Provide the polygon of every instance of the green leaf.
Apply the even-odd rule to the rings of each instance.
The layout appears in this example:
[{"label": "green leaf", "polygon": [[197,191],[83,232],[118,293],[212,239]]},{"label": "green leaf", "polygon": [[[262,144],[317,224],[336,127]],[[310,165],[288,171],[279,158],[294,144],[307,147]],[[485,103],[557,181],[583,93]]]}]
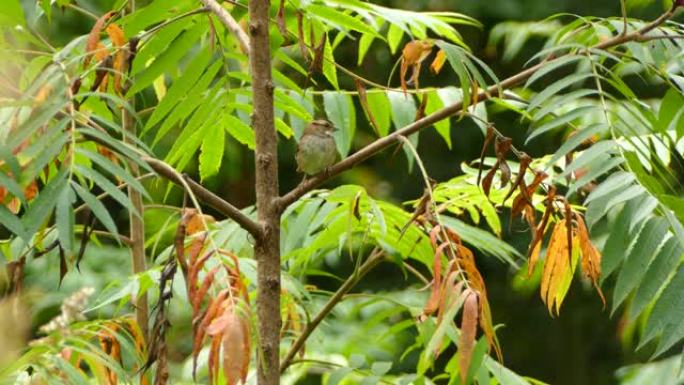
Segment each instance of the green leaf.
[{"label": "green leaf", "polygon": [[[181,2],[170,2],[166,0],[157,0],[144,7],[140,7],[137,11],[122,18],[121,22],[127,38],[131,37],[150,26],[171,18],[176,15],[185,11],[189,7]],[[184,4],[181,6],[178,4]]]},{"label": "green leaf", "polygon": [[594,75],[590,73],[577,73],[560,79],[544,89],[544,90],[533,97],[528,106],[528,111],[531,111],[538,107],[562,90],[574,84],[583,82],[588,78]]},{"label": "green leaf", "polygon": [[0,15],[0,25],[4,25],[8,27],[20,26],[25,27],[26,25],[25,19],[24,12],[22,8],[20,0],[6,0],[3,5],[3,9]]},{"label": "green leaf", "polygon": [[664,244],[652,261],[637,288],[636,293],[629,307],[629,319],[633,321],[646,307],[655,297],[658,291],[667,281],[668,276],[673,272],[680,259],[684,253],[684,248],[676,238],[670,237]]},{"label": "green leaf", "polygon": [[337,385],[349,374],[354,370],[351,368],[345,367],[341,367],[336,369],[329,375],[326,385]]},{"label": "green leaf", "polygon": [[92,152],[79,147],[76,148],[77,153],[85,156],[108,172],[113,176],[119,178],[129,186],[141,193],[145,198],[150,199],[151,198],[144,187],[141,182],[131,175],[128,171],[117,165],[107,158],[98,153]]},{"label": "green leaf", "polygon": [[118,232],[114,221],[111,217],[106,207],[93,195],[76,182],[72,180],[71,185],[78,195],[91,210],[95,216],[115,238],[119,242]]},{"label": "green leaf", "polygon": [[356,128],[355,111],[352,98],[349,94],[334,92],[325,92],[323,96],[324,102],[324,107],[328,118],[338,130],[334,134],[334,136],[338,151],[344,157],[348,154],[354,137]]},{"label": "green leaf", "polygon": [[371,45],[375,38],[375,34],[366,33],[361,36],[359,43],[358,53],[357,66],[360,67],[363,63],[363,61]]},{"label": "green leaf", "polygon": [[135,76],[133,85],[126,94],[132,95],[146,88],[154,82],[157,78],[165,73],[170,71],[172,67],[177,66],[178,62],[196,43],[199,38],[207,32],[207,24],[203,22],[197,24],[184,32],[177,39],[170,43],[169,47],[153,61],[150,65]]},{"label": "green leaf", "polygon": [[684,317],[684,297],[682,294],[684,291],[684,265],[680,265],[677,271],[665,288],[655,304],[650,314],[640,341],[638,349],[652,339],[664,329],[670,325],[679,325]]},{"label": "green leaf", "polygon": [[682,105],[684,105],[684,96],[681,95],[679,91],[671,87],[666,93],[661,102],[658,114],[657,130],[661,133],[673,128],[675,132],[680,133],[684,128],[684,116],[682,116]]},{"label": "green leaf", "polygon": [[132,205],[128,197],[116,186],[105,177],[92,169],[88,167],[84,167],[80,165],[75,165],[75,170],[81,175],[91,180],[106,193],[113,198],[125,208],[139,217],[139,214]]},{"label": "green leaf", "polygon": [[371,371],[374,375],[378,376],[382,376],[387,373],[388,373],[392,366],[392,362],[388,362],[379,361],[375,362],[371,365]]},{"label": "green leaf", "polygon": [[467,67],[464,64],[470,60],[463,53],[461,48],[455,45],[439,40],[435,43],[445,52],[446,57],[452,68],[459,78],[460,87],[462,94],[462,102],[464,111],[470,106],[471,100],[471,83],[472,79]]},{"label": "green leaf", "polygon": [[630,225],[631,219],[638,208],[640,203],[640,199],[635,198],[626,203],[611,226],[611,230],[603,247],[602,251],[601,272],[602,270],[601,283],[620,265],[633,239],[630,229]]},{"label": "green leaf", "polygon": [[224,113],[221,119],[221,122],[226,132],[239,142],[252,150],[255,148],[255,138],[254,133],[251,127],[243,122],[238,118],[229,113]]},{"label": "green leaf", "polygon": [[389,101],[384,91],[380,91],[378,92],[368,92],[367,97],[368,107],[378,126],[378,133],[381,137],[388,135],[391,123],[390,118],[390,109],[391,109]]},{"label": "green leaf", "polygon": [[657,251],[667,233],[668,224],[665,219],[658,217],[651,217],[642,228],[631,250],[624,260],[623,266],[618,276],[613,297],[612,314],[616,310],[632,290],[639,285],[654,255]]},{"label": "green leaf", "polygon": [[[579,118],[581,118],[591,111],[594,110],[595,106],[584,106],[575,109],[561,116],[555,116],[545,123],[540,126],[531,128],[533,131],[528,137],[525,142],[527,144],[533,139],[558,127],[563,126]],[[593,126],[599,126],[598,124]]]},{"label": "green leaf", "polygon": [[[446,118],[434,123],[434,127],[439,134],[444,140],[450,150],[452,147],[450,132],[450,119]],[[442,108],[444,104],[437,91],[431,90],[428,94],[428,98],[426,107],[425,111],[427,115],[429,115]]]},{"label": "green leaf", "polygon": [[526,83],[524,87],[527,88],[532,84],[547,74],[553,72],[561,67],[580,60],[585,60],[588,58],[586,56],[572,55],[566,55],[551,61],[547,63],[543,66],[530,77]]},{"label": "green leaf", "polygon": [[212,54],[210,50],[206,48],[202,48],[198,54],[188,65],[184,70],[182,75],[174,81],[172,85],[168,90],[165,96],[156,106],[145,126],[144,133],[163,119],[173,107],[177,105],[180,100],[188,94],[188,92],[197,82],[211,58]]},{"label": "green leaf", "polygon": [[362,21],[328,6],[318,5],[310,5],[305,9],[309,13],[324,20],[324,24],[335,26],[339,29],[349,29],[368,34],[379,36],[376,30]]},{"label": "green leaf", "polygon": [[600,123],[591,125],[576,132],[567,139],[553,155],[551,159],[547,164],[547,170],[555,164],[559,160],[582,144],[585,141],[596,135],[600,135],[605,130],[607,130],[607,125]]},{"label": "green leaf", "polygon": [[45,222],[52,212],[62,191],[66,186],[67,178],[67,174],[63,169],[40,191],[36,199],[32,201],[30,206],[22,218],[22,222],[28,236],[32,236]]},{"label": "green leaf", "polygon": [[221,68],[222,62],[216,61],[211,65],[188,93],[188,94],[172,111],[163,121],[162,125],[158,130],[153,141],[153,146],[168,133],[169,130],[178,122],[187,118],[202,102],[204,98],[203,94],[218,72]]},{"label": "green leaf", "polygon": [[332,46],[331,45],[327,33],[324,46],[323,57],[322,70],[324,75],[333,87],[337,90],[339,89],[337,74],[337,69],[336,69]]},{"label": "green leaf", "polygon": [[622,154],[627,163],[641,185],[645,187],[652,195],[657,196],[663,194],[665,190],[659,180],[653,176],[647,173],[647,172],[643,167],[640,160],[635,152],[623,152]]},{"label": "green leaf", "polygon": [[27,243],[30,239],[31,233],[27,233],[25,228],[21,221],[11,212],[3,205],[0,205],[0,224],[10,231],[26,241]]},{"label": "green leaf", "polygon": [[204,131],[204,137],[202,141],[199,159],[199,166],[200,178],[203,181],[219,172],[223,156],[224,150],[225,133],[222,127],[214,125],[209,125]]},{"label": "green leaf", "polygon": [[72,206],[76,199],[74,194],[71,188],[68,187],[61,190],[60,196],[57,199],[55,214],[55,218],[57,233],[60,245],[69,254],[73,253],[73,239],[75,219],[74,211]]},{"label": "green leaf", "polygon": [[[392,119],[396,131],[414,122],[417,111],[414,98],[410,95],[395,91],[388,91],[387,93],[391,107]],[[413,153],[404,144],[403,148],[408,160],[408,168],[410,173],[412,169],[414,161]],[[418,143],[418,133],[415,133],[407,137],[413,146],[417,149]]]},{"label": "green leaf", "polygon": [[393,23],[389,27],[387,35],[387,39],[390,50],[392,54],[395,54],[402,40],[404,32],[400,27]]}]

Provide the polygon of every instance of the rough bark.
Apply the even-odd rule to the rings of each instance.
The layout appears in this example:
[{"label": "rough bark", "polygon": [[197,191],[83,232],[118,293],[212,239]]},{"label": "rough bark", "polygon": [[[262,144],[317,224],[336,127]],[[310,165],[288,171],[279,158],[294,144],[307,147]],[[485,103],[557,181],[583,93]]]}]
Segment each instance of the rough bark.
[{"label": "rough bark", "polygon": [[278,193],[277,136],[274,124],[273,90],[269,41],[269,10],[270,2],[266,0],[251,0],[249,4],[250,66],[252,79],[253,101],[252,124],[256,138],[255,161],[256,200],[258,220],[262,228],[262,237],[256,240],[254,249],[257,262],[257,318],[258,322],[257,379],[259,385],[279,385],[279,335],[281,326],[280,303],[280,211],[277,203]]}]

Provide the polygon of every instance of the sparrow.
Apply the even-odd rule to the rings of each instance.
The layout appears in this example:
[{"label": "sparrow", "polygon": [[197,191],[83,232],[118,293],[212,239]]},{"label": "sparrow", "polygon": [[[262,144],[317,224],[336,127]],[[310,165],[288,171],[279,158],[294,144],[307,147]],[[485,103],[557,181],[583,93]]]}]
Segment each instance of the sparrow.
[{"label": "sparrow", "polygon": [[307,125],[299,141],[295,158],[298,166],[296,171],[305,173],[307,175],[315,175],[325,170],[336,162],[339,154],[334,140],[333,133],[336,129],[329,121],[322,119],[312,121]]}]

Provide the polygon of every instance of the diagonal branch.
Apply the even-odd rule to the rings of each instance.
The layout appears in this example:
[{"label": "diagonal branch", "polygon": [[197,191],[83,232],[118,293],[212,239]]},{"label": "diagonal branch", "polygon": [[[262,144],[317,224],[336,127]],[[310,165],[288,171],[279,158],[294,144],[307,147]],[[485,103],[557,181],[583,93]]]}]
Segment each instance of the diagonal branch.
[{"label": "diagonal branch", "polygon": [[[387,136],[378,139],[351,155],[332,166],[325,172],[305,180],[292,190],[278,199],[279,208],[283,210],[305,194],[331,178],[353,167],[399,141],[402,136],[408,136],[451,116],[461,113],[464,109],[463,102],[460,101],[445,107],[398,130]],[[550,62],[564,56],[564,54],[557,57],[551,57],[502,81],[498,84],[481,91],[472,99],[482,102],[498,96],[500,92],[511,88],[525,81]],[[677,3],[673,3],[673,5],[669,10],[653,21],[647,24],[640,29],[627,34],[620,34],[591,47],[587,50],[603,50],[629,42],[644,39],[644,35],[666,22],[675,12]]]},{"label": "diagonal branch", "polygon": [[181,186],[187,185],[197,197],[197,198],[220,212],[237,223],[257,239],[262,237],[262,229],[257,222],[250,218],[237,208],[190,178],[179,173],[170,165],[153,157],[145,156],[141,159],[148,164],[159,175]]},{"label": "diagonal branch", "polygon": [[215,0],[200,0],[212,13],[216,15],[223,25],[234,35],[238,42],[242,51],[248,56],[250,55],[250,47],[249,38],[237,22],[228,11],[224,8]]},{"label": "diagonal branch", "polygon": [[292,364],[294,359],[297,354],[303,347],[305,343],[313,331],[354,286],[358,281],[383,260],[384,255],[384,251],[377,247],[360,267],[358,271],[354,272],[337,290],[315,317],[307,324],[302,332],[292,345],[286,356],[281,363],[279,372],[283,373]]}]

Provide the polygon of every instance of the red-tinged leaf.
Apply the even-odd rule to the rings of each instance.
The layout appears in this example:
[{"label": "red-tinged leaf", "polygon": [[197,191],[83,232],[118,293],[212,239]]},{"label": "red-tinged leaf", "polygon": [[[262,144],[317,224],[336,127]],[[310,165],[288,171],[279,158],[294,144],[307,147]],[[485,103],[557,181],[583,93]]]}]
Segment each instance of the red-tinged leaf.
[{"label": "red-tinged leaf", "polygon": [[430,69],[435,75],[439,73],[443,67],[446,61],[446,55],[444,51],[440,49],[436,55],[433,61],[430,66]]},{"label": "red-tinged leaf", "polygon": [[193,362],[193,378],[195,378],[197,360],[207,329],[210,324],[217,316],[222,309],[223,306],[226,299],[229,295],[229,290],[224,288],[217,296],[217,297],[210,301],[206,311],[203,316],[198,314],[193,316],[193,348],[192,352]]},{"label": "red-tinged leaf", "polygon": [[221,266],[217,265],[212,268],[205,276],[203,280],[201,285],[195,294],[194,298],[192,298],[193,314],[198,314],[200,306],[205,295],[209,289],[214,280],[215,275],[219,270]]},{"label": "red-tinged leaf", "polygon": [[481,151],[479,164],[477,181],[477,185],[480,185],[482,170],[484,166],[484,160],[486,149],[488,148],[495,136],[494,128],[490,125],[487,129],[486,137]]},{"label": "red-tinged leaf", "polygon": [[223,364],[224,376],[228,385],[236,385],[238,382],[245,383],[249,365],[250,357],[250,348],[249,325],[246,319],[238,314],[233,313],[223,332],[222,344],[223,348]]},{"label": "red-tinged leaf", "polygon": [[[569,202],[565,197],[561,197],[563,201],[564,205],[564,214],[566,221],[566,234],[568,246],[568,256],[572,256],[573,232],[572,223],[573,215],[572,208]],[[571,263],[570,257],[567,262]]]},{"label": "red-tinged leaf", "polygon": [[100,44],[100,36],[102,29],[106,23],[116,12],[110,11],[98,19],[89,34],[86,45],[86,54],[84,57],[83,66],[84,68],[88,66],[93,56],[94,51],[97,49]]},{"label": "red-tinged leaf", "polygon": [[542,171],[535,171],[535,177],[530,185],[528,186],[526,191],[528,196],[531,197],[540,185],[548,176],[549,175]]},{"label": "red-tinged leaf", "polygon": [[442,269],[442,257],[445,246],[446,247],[450,245],[448,243],[444,243],[437,248],[433,257],[433,277],[431,294],[423,310],[423,315],[428,316],[437,311],[439,307],[442,288],[442,281],[441,277]]},{"label": "red-tinged leaf", "polygon": [[212,337],[208,360],[209,384],[211,385],[216,384],[218,379],[219,362],[221,343],[221,337],[220,335],[213,338]]},{"label": "red-tinged leaf", "polygon": [[478,294],[469,290],[464,303],[461,326],[461,333],[459,339],[459,346],[458,346],[460,357],[459,361],[461,381],[465,385],[472,357],[476,336],[479,311]]}]

